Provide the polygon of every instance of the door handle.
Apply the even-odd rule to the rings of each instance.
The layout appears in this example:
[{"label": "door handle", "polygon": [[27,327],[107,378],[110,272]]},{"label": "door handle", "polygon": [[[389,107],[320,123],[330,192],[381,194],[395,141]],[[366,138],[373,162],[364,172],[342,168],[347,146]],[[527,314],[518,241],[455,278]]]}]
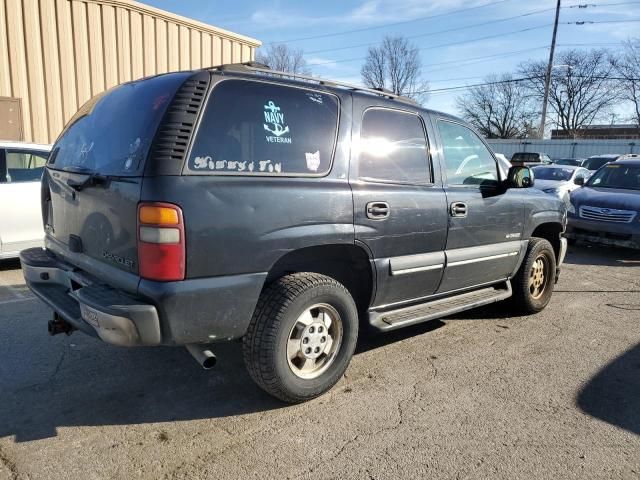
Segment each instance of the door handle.
[{"label": "door handle", "polygon": [[450,206],[450,215],[453,217],[466,217],[468,209],[466,204],[462,202],[453,202]]},{"label": "door handle", "polygon": [[379,220],[388,218],[390,213],[390,208],[388,202],[369,202],[366,206],[366,214],[369,219]]}]

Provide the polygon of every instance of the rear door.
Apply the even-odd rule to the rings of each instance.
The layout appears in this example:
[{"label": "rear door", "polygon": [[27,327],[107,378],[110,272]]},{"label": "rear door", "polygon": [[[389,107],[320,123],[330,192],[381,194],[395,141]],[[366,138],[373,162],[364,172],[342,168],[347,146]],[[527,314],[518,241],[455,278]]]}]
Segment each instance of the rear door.
[{"label": "rear door", "polygon": [[368,108],[370,103],[354,98],[354,118],[361,120],[354,123],[350,179],[353,192],[356,240],[366,245],[374,257],[377,277],[377,289],[374,306],[389,305],[430,295],[437,290],[443,272],[447,222],[445,196],[438,173],[433,171],[428,144],[428,129],[422,117],[414,111],[395,108],[378,107]]},{"label": "rear door", "polygon": [[449,228],[446,244],[447,267],[438,292],[444,292],[473,287],[506,279],[515,268],[522,245],[521,238],[523,229],[524,211],[523,202],[513,190],[504,191],[500,185],[500,176],[495,158],[483,141],[470,129],[461,123],[438,117],[435,122],[442,148],[440,152],[448,207]]},{"label": "rear door", "polygon": [[42,245],[44,234],[42,222],[40,199],[40,181],[49,152],[24,149],[5,149],[0,154],[0,197],[0,231],[1,251],[3,255],[14,254],[23,249]]}]

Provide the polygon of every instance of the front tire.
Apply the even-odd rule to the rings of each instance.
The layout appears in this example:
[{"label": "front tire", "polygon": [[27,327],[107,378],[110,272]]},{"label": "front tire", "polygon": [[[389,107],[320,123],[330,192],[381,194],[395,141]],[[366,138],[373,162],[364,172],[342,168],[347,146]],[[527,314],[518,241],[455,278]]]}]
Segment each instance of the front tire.
[{"label": "front tire", "polygon": [[346,370],[355,349],[358,331],[358,317],[356,305],[347,289],[333,278],[314,273],[297,273],[282,277],[271,284],[262,292],[247,332],[243,340],[243,351],[245,364],[252,379],[268,393],[288,403],[298,403],[317,397],[332,388]]},{"label": "front tire", "polygon": [[556,257],[552,246],[546,239],[533,237],[529,243],[526,255],[520,268],[514,277],[512,282],[513,292],[512,302],[516,310],[524,314],[532,314],[540,312],[548,305],[554,289],[556,269]]}]

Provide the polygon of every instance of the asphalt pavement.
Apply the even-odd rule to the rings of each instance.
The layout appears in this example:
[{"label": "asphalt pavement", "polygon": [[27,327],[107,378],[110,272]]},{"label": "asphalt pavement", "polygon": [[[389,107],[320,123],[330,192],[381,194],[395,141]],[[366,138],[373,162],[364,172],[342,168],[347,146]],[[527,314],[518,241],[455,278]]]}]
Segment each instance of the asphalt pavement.
[{"label": "asphalt pavement", "polygon": [[549,308],[535,316],[512,316],[505,306],[499,304],[384,335],[362,333],[357,352],[345,376],[331,392],[309,403],[289,407],[271,398],[253,384],[243,367],[239,342],[217,346],[218,364],[212,371],[202,371],[184,348],[117,348],[81,334],[49,336],[45,327],[52,313],[25,288],[17,261],[0,263],[0,479],[183,479],[292,478],[300,479],[479,478],[518,479],[640,479],[640,252],[602,247],[572,247]]}]

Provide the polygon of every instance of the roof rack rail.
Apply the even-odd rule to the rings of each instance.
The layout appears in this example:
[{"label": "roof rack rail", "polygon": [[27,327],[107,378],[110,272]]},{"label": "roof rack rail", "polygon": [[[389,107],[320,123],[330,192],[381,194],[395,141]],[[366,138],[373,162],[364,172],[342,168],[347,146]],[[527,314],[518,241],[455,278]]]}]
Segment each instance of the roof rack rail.
[{"label": "roof rack rail", "polygon": [[416,105],[416,101],[408,97],[402,95],[398,95],[387,89],[381,88],[368,88],[348,83],[314,77],[309,75],[273,70],[267,65],[253,61],[241,63],[225,64],[219,66],[211,67],[210,70],[248,72],[260,73],[270,75],[279,76],[284,78],[304,80],[326,86],[344,88],[353,91],[363,92]]}]

